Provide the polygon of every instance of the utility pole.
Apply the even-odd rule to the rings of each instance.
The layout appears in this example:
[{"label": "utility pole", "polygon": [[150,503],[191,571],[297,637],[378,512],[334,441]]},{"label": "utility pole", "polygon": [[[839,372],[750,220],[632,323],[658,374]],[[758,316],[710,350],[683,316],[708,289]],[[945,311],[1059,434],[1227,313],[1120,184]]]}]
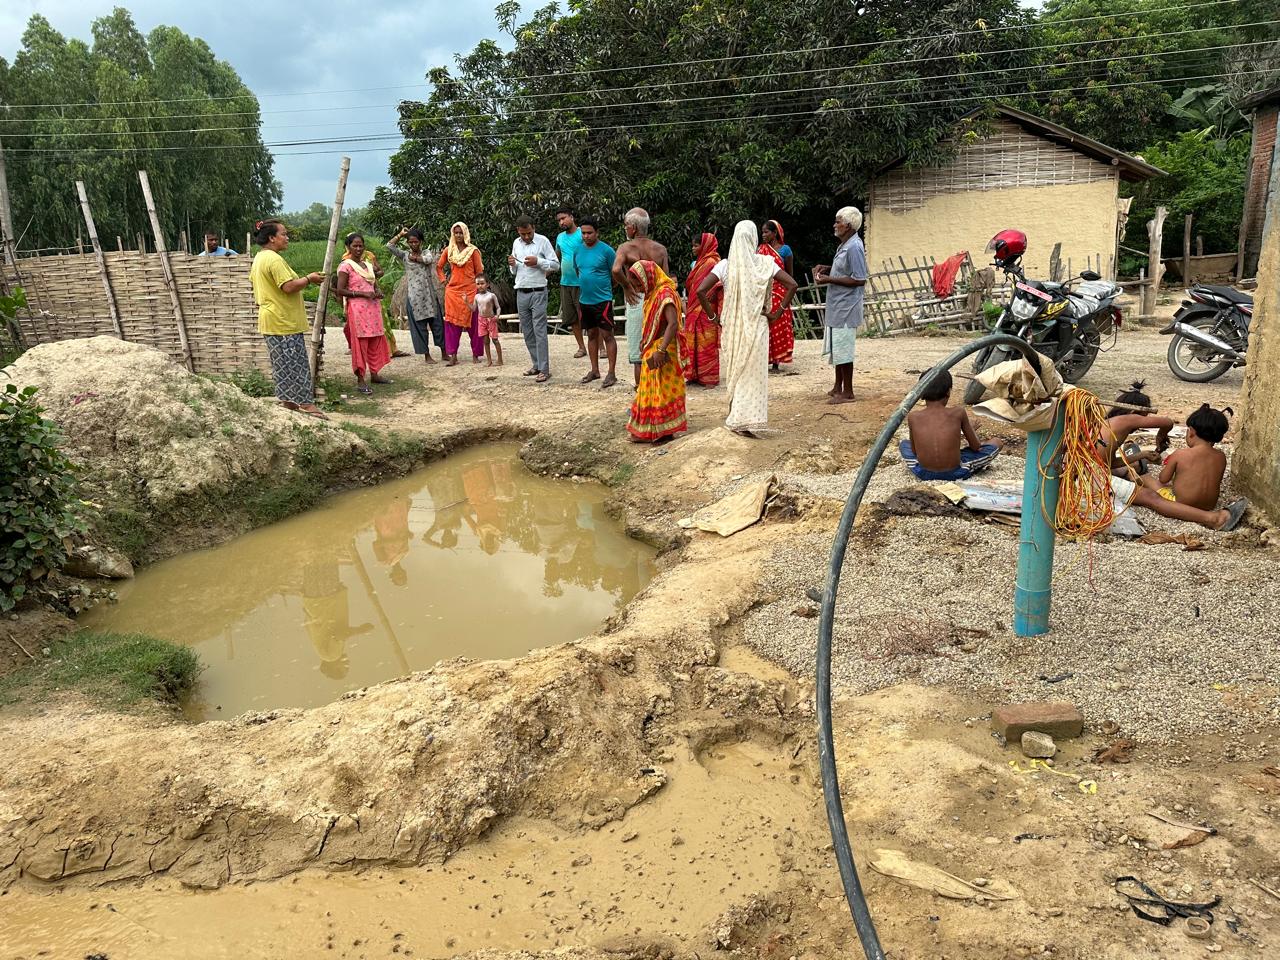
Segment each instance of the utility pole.
[{"label": "utility pole", "polygon": [[3,246],[5,262],[12,264],[16,263],[16,237],[14,233],[10,195],[8,185],[3,146],[0,141],[0,246]]}]

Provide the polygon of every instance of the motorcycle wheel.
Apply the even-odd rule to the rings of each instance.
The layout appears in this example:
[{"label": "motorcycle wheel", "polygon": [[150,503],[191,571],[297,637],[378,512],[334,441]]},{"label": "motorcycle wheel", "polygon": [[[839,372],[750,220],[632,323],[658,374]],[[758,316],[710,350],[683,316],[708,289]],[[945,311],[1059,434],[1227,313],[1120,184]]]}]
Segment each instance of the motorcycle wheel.
[{"label": "motorcycle wheel", "polygon": [[[1211,381],[1221,376],[1233,366],[1232,361],[1214,361],[1209,358],[1213,355],[1205,347],[1179,334],[1174,334],[1168,348],[1167,363],[1172,373],[1178,378],[1184,381],[1202,383]],[[1184,321],[1199,329],[1214,334],[1216,327],[1209,316],[1201,319]]]},{"label": "motorcycle wheel", "polygon": [[1095,361],[1100,350],[1101,336],[1095,324],[1090,319],[1081,322],[1072,341],[1070,354],[1063,362],[1056,364],[1065,382],[1074,384],[1084,377]]},{"label": "motorcycle wheel", "polygon": [[[973,372],[975,376],[985,370],[1010,358],[1005,351],[997,349],[989,352],[980,362],[976,361],[973,365]],[[981,401],[987,389],[975,379],[969,382],[965,390],[963,401],[965,405],[971,406]]]}]

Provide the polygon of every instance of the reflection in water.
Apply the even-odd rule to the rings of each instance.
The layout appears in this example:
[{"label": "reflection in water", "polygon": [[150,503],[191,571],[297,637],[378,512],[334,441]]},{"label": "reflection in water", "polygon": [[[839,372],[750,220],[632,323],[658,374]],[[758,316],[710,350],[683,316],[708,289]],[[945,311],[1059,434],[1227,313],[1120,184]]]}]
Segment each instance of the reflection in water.
[{"label": "reflection in water", "polygon": [[315,511],[251,533],[222,546],[160,563],[121,588],[119,605],[98,607],[81,618],[86,627],[149,633],[194,645],[207,667],[189,711],[196,718],[229,717],[248,709],[316,705],[353,689],[430,666],[448,657],[504,658],[587,634],[640,590],[653,574],[653,551],[628,537],[605,514],[606,488],[535,477],[522,466],[512,445],[491,445],[459,454],[401,480],[335,498]]}]

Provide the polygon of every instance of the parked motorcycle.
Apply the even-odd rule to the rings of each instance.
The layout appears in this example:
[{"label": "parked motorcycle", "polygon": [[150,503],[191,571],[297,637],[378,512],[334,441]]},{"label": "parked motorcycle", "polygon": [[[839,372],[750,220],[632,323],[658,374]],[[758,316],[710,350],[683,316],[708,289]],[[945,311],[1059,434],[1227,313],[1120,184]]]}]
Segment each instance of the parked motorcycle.
[{"label": "parked motorcycle", "polygon": [[[1065,381],[1075,384],[1091,368],[1101,348],[1102,339],[1117,332],[1122,324],[1122,314],[1115,302],[1121,293],[1120,286],[1089,270],[1063,283],[1026,279],[1021,267],[1021,257],[1026,248],[1026,236],[1019,231],[1008,230],[997,234],[986,249],[994,254],[993,264],[1003,270],[1011,285],[1011,296],[991,332],[1008,333],[1027,341],[1040,353],[1051,358]],[[974,374],[1021,355],[1006,348],[996,346],[976,354],[973,364]],[[971,405],[980,401],[985,391],[982,384],[975,380],[966,387],[964,402]]]},{"label": "parked motorcycle", "polygon": [[1193,382],[1210,382],[1232,368],[1245,365],[1250,325],[1254,302],[1252,297],[1231,287],[1197,284],[1186,291],[1188,299],[1183,301],[1170,324],[1161,330],[1162,334],[1173,335],[1167,354],[1168,367],[1178,379]]}]

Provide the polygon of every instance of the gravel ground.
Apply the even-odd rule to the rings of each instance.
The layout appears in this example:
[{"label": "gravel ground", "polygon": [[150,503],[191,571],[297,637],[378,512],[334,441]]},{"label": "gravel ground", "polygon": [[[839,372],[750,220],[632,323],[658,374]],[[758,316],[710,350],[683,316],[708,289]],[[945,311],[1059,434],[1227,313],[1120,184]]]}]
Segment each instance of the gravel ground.
[{"label": "gravel ground", "polygon": [[[872,505],[917,482],[900,464],[894,443],[871,481],[845,562],[838,603],[832,678],[842,692],[861,694],[907,680],[965,688],[1002,701],[1065,699],[1075,702],[1090,721],[1117,720],[1126,734],[1147,741],[1169,741],[1204,732],[1241,731],[1280,721],[1280,650],[1274,642],[1274,614],[1280,607],[1280,551],[1262,547],[1258,517],[1249,515],[1251,526],[1226,535],[1137,511],[1144,529],[1197,535],[1208,547],[1188,553],[1178,544],[1147,545],[1115,538],[1090,545],[1060,542],[1056,550],[1051,632],[1042,638],[1018,639],[1012,632],[1013,584],[1017,553],[1017,529],[964,518],[877,515]],[[832,541],[829,534],[779,540],[766,579],[777,598],[755,609],[744,624],[744,640],[763,655],[804,677],[814,670],[817,621],[802,614],[814,606],[803,591],[824,581]],[[780,473],[784,485],[821,499],[843,502],[854,480],[853,471],[833,474]],[[983,480],[1020,485],[1025,460],[1017,449],[1002,455]]]}]

